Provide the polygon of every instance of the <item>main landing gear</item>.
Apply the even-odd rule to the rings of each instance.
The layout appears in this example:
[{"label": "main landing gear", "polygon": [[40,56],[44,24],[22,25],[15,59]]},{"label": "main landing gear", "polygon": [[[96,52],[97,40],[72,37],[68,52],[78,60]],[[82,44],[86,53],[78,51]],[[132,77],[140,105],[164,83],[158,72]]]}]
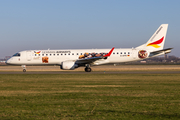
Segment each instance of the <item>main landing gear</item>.
[{"label": "main landing gear", "polygon": [[85,68],[85,72],[91,72],[91,69],[89,64],[87,64]]},{"label": "main landing gear", "polygon": [[23,72],[26,72],[26,65],[22,65],[21,67],[23,68]]}]

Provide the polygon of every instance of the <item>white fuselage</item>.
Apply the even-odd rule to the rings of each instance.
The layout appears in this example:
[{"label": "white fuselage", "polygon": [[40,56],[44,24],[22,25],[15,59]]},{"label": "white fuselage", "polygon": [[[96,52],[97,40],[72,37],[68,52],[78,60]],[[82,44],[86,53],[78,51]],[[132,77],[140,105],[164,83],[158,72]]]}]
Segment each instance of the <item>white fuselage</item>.
[{"label": "white fuselage", "polygon": [[[110,49],[73,49],[71,50],[32,50],[22,51],[18,53],[20,55],[15,55],[10,58],[6,63],[14,65],[61,65],[62,62],[70,60],[73,61],[77,61],[75,60],[79,59],[79,56],[84,54],[85,53],[108,53]],[[114,50],[111,55],[106,59],[101,59],[96,61],[91,64],[94,65],[98,65],[112,63],[117,63],[133,61],[134,61],[142,59],[138,57],[138,51],[140,50],[132,49],[114,49]],[[43,58],[45,58],[45,57],[49,58],[47,62],[43,62]]]}]

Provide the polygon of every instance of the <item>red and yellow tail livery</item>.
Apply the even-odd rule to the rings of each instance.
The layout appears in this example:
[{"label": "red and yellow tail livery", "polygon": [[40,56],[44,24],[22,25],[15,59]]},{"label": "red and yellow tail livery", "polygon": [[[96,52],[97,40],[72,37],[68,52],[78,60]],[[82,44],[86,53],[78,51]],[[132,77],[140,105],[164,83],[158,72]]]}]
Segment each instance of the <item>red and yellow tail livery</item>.
[{"label": "red and yellow tail livery", "polygon": [[162,47],[158,44],[161,44],[163,42],[164,38],[164,35],[162,38],[154,42],[148,44],[147,46],[151,46],[155,48],[157,48]]}]

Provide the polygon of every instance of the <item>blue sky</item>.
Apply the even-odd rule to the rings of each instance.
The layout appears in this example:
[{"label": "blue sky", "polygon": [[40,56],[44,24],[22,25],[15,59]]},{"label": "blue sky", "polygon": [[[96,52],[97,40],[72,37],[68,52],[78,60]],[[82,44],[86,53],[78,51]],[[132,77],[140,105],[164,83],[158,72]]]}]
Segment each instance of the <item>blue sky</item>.
[{"label": "blue sky", "polygon": [[114,47],[119,48],[127,48],[136,47],[147,42],[147,41],[161,24],[169,24],[168,32],[166,37],[165,48],[173,47],[172,53],[170,55],[180,56],[180,46],[179,48],[180,40],[180,1],[178,0],[130,0],[61,0],[0,0],[0,58],[4,58],[6,56],[10,56],[17,52],[24,50],[55,49],[63,49],[106,48],[110,48]]}]

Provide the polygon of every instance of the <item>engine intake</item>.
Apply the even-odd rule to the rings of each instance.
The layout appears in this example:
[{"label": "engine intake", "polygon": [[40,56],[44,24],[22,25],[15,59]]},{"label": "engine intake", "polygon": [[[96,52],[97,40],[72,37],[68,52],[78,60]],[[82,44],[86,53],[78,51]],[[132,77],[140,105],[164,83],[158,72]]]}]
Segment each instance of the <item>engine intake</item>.
[{"label": "engine intake", "polygon": [[70,61],[65,61],[61,63],[61,67],[60,68],[64,70],[73,70],[79,66],[74,63],[76,62]]}]

